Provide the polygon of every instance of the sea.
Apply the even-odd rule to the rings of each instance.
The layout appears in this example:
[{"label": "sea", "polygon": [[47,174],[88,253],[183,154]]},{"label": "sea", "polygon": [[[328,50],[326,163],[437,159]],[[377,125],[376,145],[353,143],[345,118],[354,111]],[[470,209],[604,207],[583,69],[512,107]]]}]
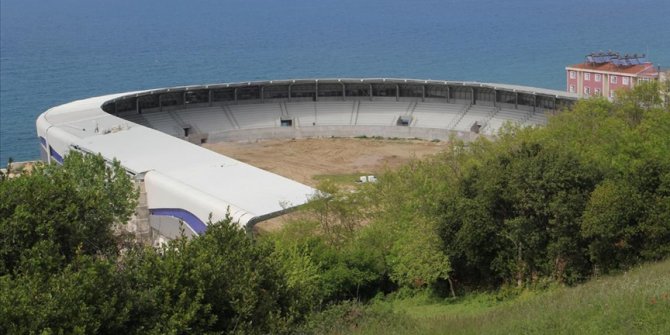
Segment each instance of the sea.
[{"label": "sea", "polygon": [[39,155],[35,124],[38,115],[51,107],[78,99],[117,92],[183,85],[278,79],[341,77],[411,78],[506,83],[565,90],[565,65],[580,63],[589,52],[611,50],[623,53],[645,53],[648,59],[661,66],[670,67],[670,0],[310,0],[17,0],[1,0],[0,8],[0,167],[11,158],[16,161],[37,159]]}]

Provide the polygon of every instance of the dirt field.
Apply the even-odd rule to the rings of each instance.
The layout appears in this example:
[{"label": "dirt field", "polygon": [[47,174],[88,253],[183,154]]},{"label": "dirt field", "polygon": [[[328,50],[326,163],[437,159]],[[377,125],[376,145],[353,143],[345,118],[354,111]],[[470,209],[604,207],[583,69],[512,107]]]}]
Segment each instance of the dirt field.
[{"label": "dirt field", "polygon": [[[204,147],[214,151],[311,186],[317,186],[320,177],[331,177],[334,181],[339,176],[345,175],[345,179],[353,183],[359,175],[377,174],[386,168],[395,168],[415,157],[420,158],[442,151],[446,147],[446,142],[433,142],[414,140],[396,140],[345,138],[329,138],[325,139],[269,140],[250,143],[224,142],[204,144]],[[279,229],[292,215],[288,214],[258,223],[254,228],[257,233]]]},{"label": "dirt field", "polygon": [[251,143],[238,143],[224,142],[205,144],[204,147],[214,151],[311,186],[318,184],[317,176],[352,174],[373,174],[378,173],[387,167],[392,168],[397,167],[415,157],[419,158],[440,152],[445,146],[445,142],[433,142],[413,140],[396,140],[345,138],[330,138],[326,139],[270,140]]}]

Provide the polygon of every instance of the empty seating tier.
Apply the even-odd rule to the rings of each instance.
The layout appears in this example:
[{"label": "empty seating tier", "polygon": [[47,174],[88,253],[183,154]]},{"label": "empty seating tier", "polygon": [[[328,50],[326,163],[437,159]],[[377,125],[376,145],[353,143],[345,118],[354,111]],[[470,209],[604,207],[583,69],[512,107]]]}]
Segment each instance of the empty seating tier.
[{"label": "empty seating tier", "polygon": [[314,102],[304,102],[300,103],[286,103],[286,110],[288,114],[288,117],[293,118],[295,121],[297,126],[311,126],[315,124],[316,120],[316,107]]},{"label": "empty seating tier", "polygon": [[434,128],[447,128],[455,119],[461,115],[466,107],[465,105],[461,105],[440,103],[417,103],[417,104],[412,113],[413,119],[413,127]]},{"label": "empty seating tier", "polygon": [[356,102],[348,101],[343,101],[341,102],[321,102],[316,105],[316,125],[351,125],[351,121],[352,113]]},{"label": "empty seating tier", "polygon": [[149,127],[170,135],[175,136],[181,136],[183,132],[183,129],[180,124],[170,113],[166,112],[152,112],[150,113],[143,113],[142,115],[148,124]]},{"label": "empty seating tier", "polygon": [[242,129],[268,128],[278,126],[281,115],[281,109],[278,103],[263,103],[259,104],[231,105],[228,106],[234,118]]},{"label": "empty seating tier", "polygon": [[494,107],[488,106],[483,106],[473,105],[468,108],[466,112],[459,121],[459,122],[454,125],[453,130],[466,132],[471,130],[471,127],[476,123],[482,126],[484,125],[494,112]]},{"label": "empty seating tier", "polygon": [[227,117],[226,112],[221,106],[215,106],[213,107],[187,108],[187,109],[177,111],[176,114],[184,124],[190,126],[200,133],[214,133],[233,129],[235,128],[228,116]]},{"label": "empty seating tier", "polygon": [[385,102],[361,101],[359,107],[357,116],[355,120],[355,125],[378,126],[391,126],[395,124],[399,116],[406,114],[410,104],[409,102]]}]

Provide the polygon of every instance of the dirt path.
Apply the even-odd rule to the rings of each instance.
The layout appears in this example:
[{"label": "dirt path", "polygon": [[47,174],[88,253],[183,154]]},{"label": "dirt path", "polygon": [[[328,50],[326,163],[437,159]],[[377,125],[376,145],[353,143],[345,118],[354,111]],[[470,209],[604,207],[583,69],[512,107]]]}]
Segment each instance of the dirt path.
[{"label": "dirt path", "polygon": [[419,158],[440,152],[445,146],[445,142],[433,142],[413,140],[389,140],[346,138],[331,138],[327,139],[271,140],[248,143],[224,142],[204,144],[204,147],[214,151],[311,186],[315,186],[319,182],[313,178],[319,175],[332,175],[358,173],[378,173],[386,167],[395,168],[415,157]]}]

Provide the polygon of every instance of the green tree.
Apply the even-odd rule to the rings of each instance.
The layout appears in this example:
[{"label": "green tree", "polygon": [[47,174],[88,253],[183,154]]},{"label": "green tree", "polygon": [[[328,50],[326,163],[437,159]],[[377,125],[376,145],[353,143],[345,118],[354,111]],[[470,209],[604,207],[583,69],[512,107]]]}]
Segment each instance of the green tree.
[{"label": "green tree", "polygon": [[189,240],[180,238],[161,249],[131,247],[120,257],[77,254],[61,269],[52,269],[48,272],[25,272],[0,277],[0,332],[15,334],[46,333],[105,334],[180,334],[187,333],[210,334],[276,334],[287,333],[304,318],[306,311],[301,309],[301,286],[287,280],[266,245],[255,244],[242,228],[228,220],[217,223],[211,223],[206,234]]},{"label": "green tree", "polygon": [[143,315],[137,313],[136,297],[132,289],[135,278],[129,278],[119,271],[114,261],[109,259],[78,254],[63,270],[46,273],[21,273],[14,277],[8,275],[0,277],[0,333],[9,334],[23,334],[38,333],[47,334],[58,333],[81,334],[108,334],[131,333],[137,330],[130,325],[141,323],[137,318]]},{"label": "green tree", "polygon": [[640,246],[640,233],[637,221],[642,212],[642,199],[639,193],[624,181],[607,180],[600,184],[594,191],[585,212],[582,227],[582,233],[586,238],[590,239],[589,250],[592,259],[602,270],[606,271],[610,269],[626,267],[631,265],[638,261],[636,248]]},{"label": "green tree", "polygon": [[[117,161],[108,165],[102,157],[73,152],[65,158],[63,165],[37,165],[31,173],[17,178],[7,179],[0,183],[0,275],[14,272],[22,261],[45,265],[44,261],[36,259],[30,255],[40,254],[44,257],[49,248],[51,260],[70,262],[77,253],[93,255],[115,253],[117,239],[113,236],[112,227],[125,224],[135,209],[137,193],[131,180]],[[51,243],[47,247],[40,243],[44,241]],[[53,262],[51,266],[62,266]],[[34,246],[40,250],[33,250]]]}]

